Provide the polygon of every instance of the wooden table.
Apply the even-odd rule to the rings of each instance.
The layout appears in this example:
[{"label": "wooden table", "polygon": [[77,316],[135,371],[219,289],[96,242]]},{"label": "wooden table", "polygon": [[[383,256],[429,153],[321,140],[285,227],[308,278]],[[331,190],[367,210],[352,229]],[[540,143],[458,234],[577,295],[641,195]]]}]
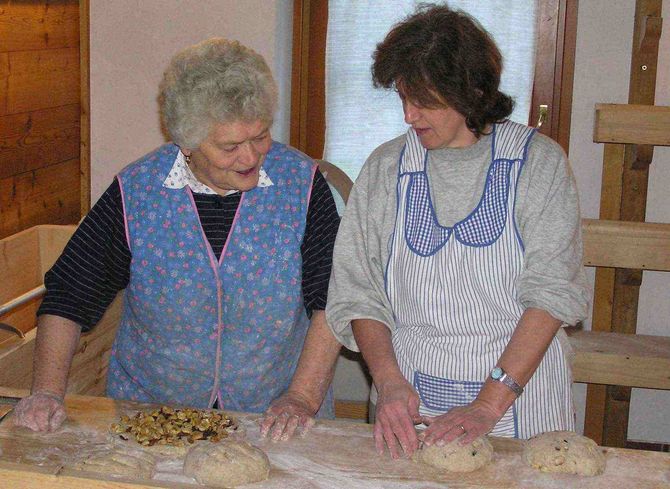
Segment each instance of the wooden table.
[{"label": "wooden table", "polygon": [[[259,438],[257,425],[258,415],[237,414],[248,440],[263,449],[270,459],[272,467],[269,480],[245,487],[313,489],[382,489],[493,488],[637,488],[670,488],[670,453],[606,448],[607,468],[603,475],[595,477],[543,474],[524,465],[521,459],[522,441],[492,438],[495,451],[493,464],[470,474],[446,474],[409,460],[391,460],[389,456],[378,457],[375,452],[370,425],[337,420],[318,423],[307,435],[286,442],[274,443]],[[166,459],[158,465],[159,470],[152,480],[134,481],[103,476],[87,475],[69,468],[75,460],[87,451],[115,442],[108,432],[109,425],[121,416],[149,406],[97,397],[71,396],[66,399],[69,418],[61,429],[51,434],[38,434],[14,426],[12,417],[6,418],[0,425],[0,487],[23,489],[91,489],[196,488],[201,487],[181,473],[181,461]],[[0,388],[0,395],[26,395],[25,391]]]}]

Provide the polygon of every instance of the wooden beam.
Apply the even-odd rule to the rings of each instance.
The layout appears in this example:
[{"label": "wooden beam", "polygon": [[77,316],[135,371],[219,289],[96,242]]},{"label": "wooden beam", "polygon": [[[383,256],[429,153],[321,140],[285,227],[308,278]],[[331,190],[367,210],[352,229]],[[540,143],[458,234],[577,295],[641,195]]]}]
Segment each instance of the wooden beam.
[{"label": "wooden beam", "polygon": [[602,176],[601,195],[608,195],[607,199],[601,198],[599,219],[612,220],[620,219],[621,215],[621,204],[623,191],[622,184],[623,184],[621,176],[624,170],[626,151],[626,146],[622,144],[604,144]]},{"label": "wooden beam", "polygon": [[338,418],[343,418],[363,420],[368,421],[368,401],[347,401],[335,400],[335,416]]},{"label": "wooden beam", "polygon": [[578,0],[544,0],[537,2],[536,23],[536,41],[535,52],[536,58],[543,61],[535,63],[533,88],[528,125],[537,126],[540,112],[540,105],[548,105],[548,116],[539,129],[540,132],[556,140],[568,154],[569,142],[576,41]]},{"label": "wooden beam", "polygon": [[80,135],[79,139],[80,179],[80,216],[82,217],[87,214],[91,206],[90,133],[90,40],[89,36],[90,12],[89,0],[80,0],[79,23],[79,34],[80,38],[79,47],[80,82]]},{"label": "wooden beam", "polygon": [[596,104],[594,126],[594,142],[643,145],[666,146],[670,145],[670,106],[657,106],[628,104]]},{"label": "wooden beam", "polygon": [[670,271],[670,224],[660,223],[647,223],[606,220],[583,219],[584,265],[595,267],[610,267],[664,271]]},{"label": "wooden beam", "polygon": [[563,148],[568,155],[571,125],[574,73],[578,16],[578,0],[566,0],[561,3],[561,10],[559,14],[559,29],[557,43],[557,56],[556,60],[557,74],[555,81],[556,92],[554,96],[554,108],[558,115],[554,129],[554,138]]},{"label": "wooden beam", "polygon": [[308,78],[309,33],[310,19],[310,0],[294,0],[293,12],[293,31],[291,96],[290,144],[295,148],[303,150],[306,145],[307,82]]},{"label": "wooden beam", "polygon": [[3,482],[3,487],[27,489],[144,489],[170,488],[181,489],[188,487],[183,484],[164,481],[138,481],[99,474],[95,474],[95,478],[90,474],[70,469],[61,470],[60,467],[31,465],[0,461],[0,478]]},{"label": "wooden beam", "polygon": [[670,337],[664,337],[633,334],[635,335],[590,331],[568,331],[570,343],[574,351],[574,358],[572,366],[574,382],[658,389],[670,389]]},{"label": "wooden beam", "polygon": [[291,99],[290,144],[313,158],[322,158],[325,138],[325,53],[328,16],[328,0],[294,0]]}]

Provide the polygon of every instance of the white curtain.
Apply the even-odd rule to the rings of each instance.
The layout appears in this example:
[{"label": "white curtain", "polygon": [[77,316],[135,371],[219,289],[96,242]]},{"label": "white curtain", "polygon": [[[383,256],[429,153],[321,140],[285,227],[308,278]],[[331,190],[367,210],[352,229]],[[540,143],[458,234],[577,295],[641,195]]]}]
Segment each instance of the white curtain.
[{"label": "white curtain", "polygon": [[[406,131],[400,101],[394,92],[372,88],[371,76],[372,55],[375,48],[392,26],[414,10],[419,0],[329,0],[329,14],[326,53],[326,126],[324,158],[341,168],[354,180],[366,158],[380,144]],[[448,6],[469,12],[491,33],[503,55],[504,63],[501,85],[501,90],[514,98],[516,106],[510,119],[524,123],[528,121],[533,83],[536,18],[536,0],[450,0]]]}]

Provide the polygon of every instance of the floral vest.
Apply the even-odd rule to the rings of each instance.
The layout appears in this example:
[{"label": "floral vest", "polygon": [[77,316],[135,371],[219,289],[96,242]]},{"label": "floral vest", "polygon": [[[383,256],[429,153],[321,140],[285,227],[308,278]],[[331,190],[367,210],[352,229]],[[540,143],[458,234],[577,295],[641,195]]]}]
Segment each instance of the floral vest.
[{"label": "floral vest", "polygon": [[203,408],[212,406],[217,397],[221,408],[260,413],[288,387],[298,361],[309,323],[302,298],[302,262],[301,249],[315,165],[308,157],[276,141],[267,155],[263,167],[275,185],[244,192],[220,259],[216,258],[202,229],[190,188],[170,189],[162,185],[180,150],[173,144],[164,145],[124,169],[118,176],[122,192],[128,243],[132,256],[129,285],[126,290],[121,324],[111,354],[107,392],[110,397],[147,402],[169,402]]}]

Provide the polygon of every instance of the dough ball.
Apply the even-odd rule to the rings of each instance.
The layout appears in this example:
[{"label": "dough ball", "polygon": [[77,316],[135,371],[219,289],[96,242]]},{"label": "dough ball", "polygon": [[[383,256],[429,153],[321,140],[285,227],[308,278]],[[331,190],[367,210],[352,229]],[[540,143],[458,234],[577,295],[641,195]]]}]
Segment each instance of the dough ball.
[{"label": "dough ball", "polygon": [[592,440],[571,431],[554,431],[540,434],[526,441],[523,456],[524,461],[530,466],[543,472],[566,473],[590,476],[602,474],[606,464],[605,458],[600,447]]},{"label": "dough ball", "polygon": [[151,479],[155,463],[155,459],[151,455],[136,451],[130,451],[118,449],[107,450],[107,451],[94,453],[84,458],[75,464],[73,468],[77,470],[113,475],[136,479]]},{"label": "dough ball", "polygon": [[198,483],[216,488],[232,488],[245,484],[265,480],[269,477],[270,463],[265,453],[247,442],[231,440],[225,440],[218,443],[204,442],[192,448],[186,455],[184,466],[184,474],[191,477],[195,478]]},{"label": "dough ball", "polygon": [[481,437],[464,446],[460,446],[458,439],[442,447],[435,445],[425,446],[417,452],[417,457],[419,461],[440,469],[444,469],[451,472],[471,472],[477,470],[491,461],[493,454],[493,448],[487,437]]}]

